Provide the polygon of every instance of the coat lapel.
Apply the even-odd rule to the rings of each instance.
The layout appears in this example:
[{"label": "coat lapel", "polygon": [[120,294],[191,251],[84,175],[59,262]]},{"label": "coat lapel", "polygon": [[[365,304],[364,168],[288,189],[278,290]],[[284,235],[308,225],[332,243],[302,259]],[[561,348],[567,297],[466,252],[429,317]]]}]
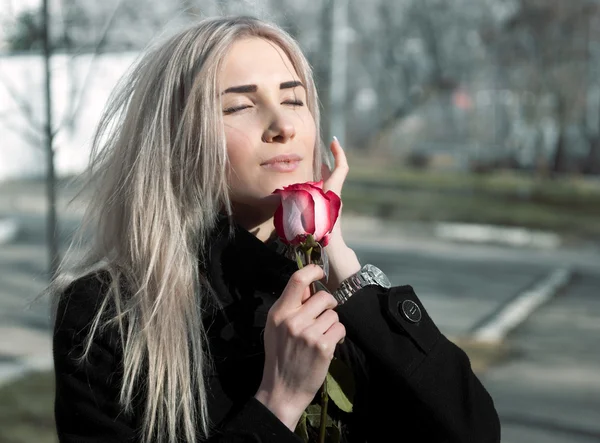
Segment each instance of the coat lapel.
[{"label": "coat lapel", "polygon": [[274,301],[281,295],[291,276],[298,268],[296,262],[286,257],[287,247],[279,239],[275,238],[264,243],[238,224],[233,222],[234,232],[233,238],[229,238],[228,234],[229,222],[227,216],[220,216],[209,246],[206,271],[208,279],[217,294],[219,301],[226,312],[230,310],[236,311],[234,305],[243,306],[247,309],[255,308],[255,326],[264,327],[266,319],[266,313]]}]

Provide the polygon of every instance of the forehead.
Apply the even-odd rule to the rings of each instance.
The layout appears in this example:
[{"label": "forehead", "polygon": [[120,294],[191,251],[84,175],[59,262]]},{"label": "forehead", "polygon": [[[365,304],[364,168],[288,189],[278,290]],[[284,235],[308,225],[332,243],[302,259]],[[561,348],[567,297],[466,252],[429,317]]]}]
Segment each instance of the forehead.
[{"label": "forehead", "polygon": [[277,83],[290,80],[299,80],[299,77],[287,55],[276,43],[260,38],[253,37],[239,40],[234,43],[225,57],[220,75],[220,83],[223,88],[245,84]]}]

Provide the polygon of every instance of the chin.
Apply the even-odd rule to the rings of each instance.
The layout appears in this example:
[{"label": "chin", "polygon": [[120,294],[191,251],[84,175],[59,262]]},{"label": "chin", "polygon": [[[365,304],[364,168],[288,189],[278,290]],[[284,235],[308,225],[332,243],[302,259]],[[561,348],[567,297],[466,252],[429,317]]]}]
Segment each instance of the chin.
[{"label": "chin", "polygon": [[303,183],[313,181],[312,173],[308,178],[306,174],[291,174],[283,177],[279,181],[278,179],[277,186],[273,187],[273,191],[276,189],[282,189],[287,186],[298,183]]}]

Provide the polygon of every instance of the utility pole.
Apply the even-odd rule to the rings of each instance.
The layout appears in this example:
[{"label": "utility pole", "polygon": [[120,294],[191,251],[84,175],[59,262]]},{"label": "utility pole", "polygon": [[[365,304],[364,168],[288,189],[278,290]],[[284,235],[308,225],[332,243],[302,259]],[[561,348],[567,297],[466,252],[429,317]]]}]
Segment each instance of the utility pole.
[{"label": "utility pole", "polygon": [[326,144],[330,143],[333,136],[337,136],[342,146],[346,149],[346,117],[348,48],[349,31],[348,26],[348,0],[330,0],[332,3],[329,9],[331,16],[330,48],[329,103],[329,132]]}]

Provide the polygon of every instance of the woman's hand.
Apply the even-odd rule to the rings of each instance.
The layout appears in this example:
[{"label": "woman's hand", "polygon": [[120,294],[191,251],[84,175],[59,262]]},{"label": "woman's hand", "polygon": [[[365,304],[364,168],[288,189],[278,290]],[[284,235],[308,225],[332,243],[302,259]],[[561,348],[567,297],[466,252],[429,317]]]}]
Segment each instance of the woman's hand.
[{"label": "woman's hand", "polygon": [[349,170],[349,166],[344,152],[337,138],[334,138],[330,146],[335,162],[335,167],[333,171],[330,171],[327,165],[323,163],[321,171],[323,180],[323,190],[326,192],[330,190],[336,193],[342,200],[342,204],[338,218],[330,237],[328,244],[324,249],[329,261],[329,278],[327,282],[321,281],[331,293],[338,288],[342,281],[360,270],[361,266],[356,255],[353,250],[346,245],[342,235],[341,222],[343,206],[342,189]]},{"label": "woman's hand", "polygon": [[337,313],[332,309],[338,304],[332,295],[324,291],[319,291],[311,296],[309,288],[311,283],[324,277],[323,269],[316,265],[309,265],[293,273],[281,296],[273,305],[269,311],[264,334],[265,346],[265,363],[262,382],[255,397],[274,413],[290,430],[294,431],[302,413],[314,398],[325,378],[337,344],[345,337],[345,328],[338,320]]}]

